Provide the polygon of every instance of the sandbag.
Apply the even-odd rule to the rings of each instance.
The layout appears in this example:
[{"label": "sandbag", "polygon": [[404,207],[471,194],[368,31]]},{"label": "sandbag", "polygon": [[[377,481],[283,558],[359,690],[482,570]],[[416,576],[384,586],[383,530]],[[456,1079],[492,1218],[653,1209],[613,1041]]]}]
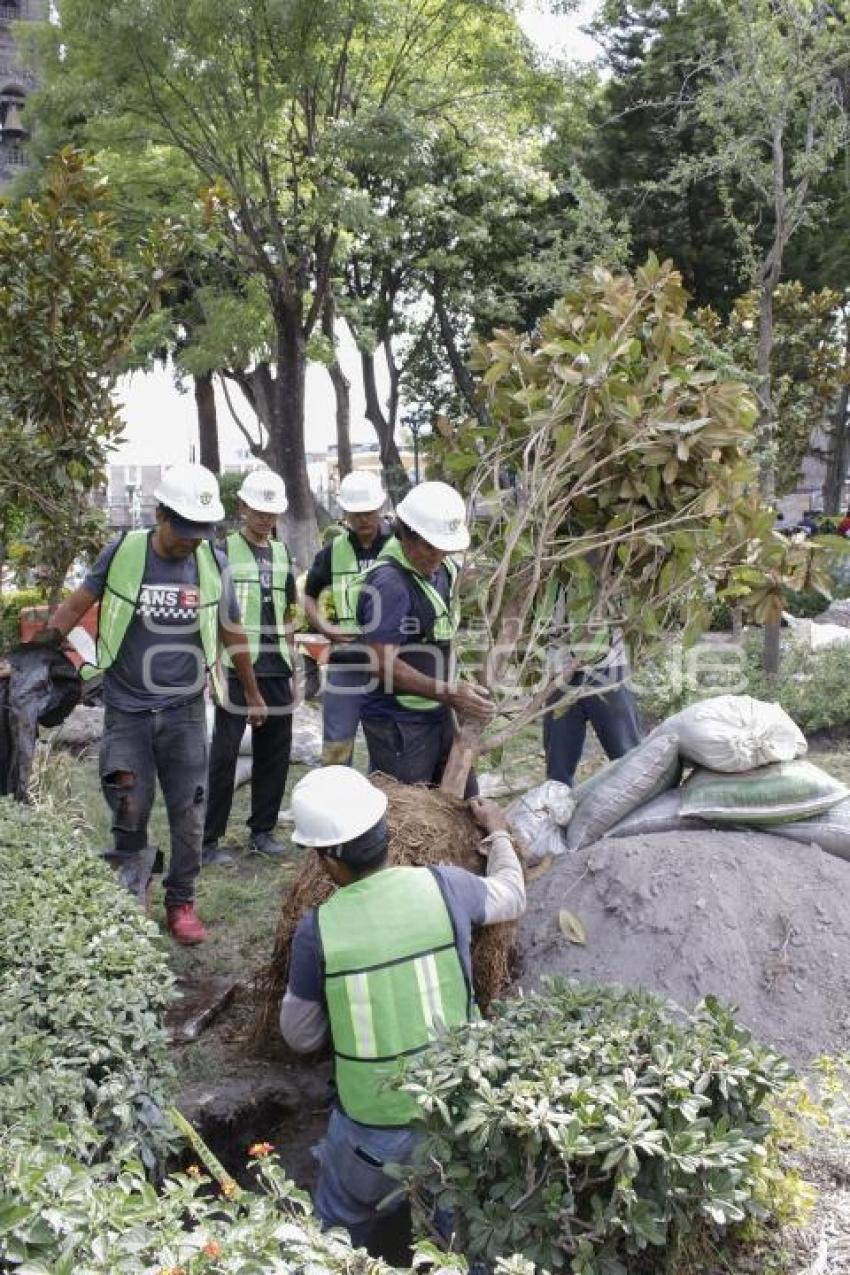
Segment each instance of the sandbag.
[{"label": "sandbag", "polygon": [[638,807],[677,784],[680,774],[680,766],[677,738],[671,734],[655,732],[649,738],[573,791],[577,809],[567,829],[567,848],[571,851],[580,850],[600,838]]},{"label": "sandbag", "polygon": [[516,833],[524,843],[524,859],[528,865],[537,864],[548,856],[556,857],[567,850],[564,829],[569,822],[575,809],[575,803],[569,785],[553,780],[547,780],[519,797],[507,808],[506,815]]},{"label": "sandbag", "polygon": [[771,827],[770,831],[778,836],[806,844],[813,843],[827,853],[850,861],[850,799],[840,802],[824,813],[806,820],[790,822]]},{"label": "sandbag", "polygon": [[733,775],[699,769],[689,778],[682,790],[681,813],[686,816],[717,824],[743,824],[768,825],[804,819],[830,809],[849,795],[846,786],[807,760],[777,763]]},{"label": "sandbag", "polygon": [[607,837],[616,838],[683,830],[692,831],[703,827],[698,819],[685,817],[681,811],[682,791],[678,788],[674,788],[657,796],[645,804],[640,806],[618,823],[606,833]]},{"label": "sandbag", "polygon": [[760,701],[748,696],[725,695],[707,699],[689,706],[663,723],[660,732],[677,735],[681,758],[714,771],[739,773],[777,762],[791,761],[807,752],[807,743],[800,729],[778,704]]}]

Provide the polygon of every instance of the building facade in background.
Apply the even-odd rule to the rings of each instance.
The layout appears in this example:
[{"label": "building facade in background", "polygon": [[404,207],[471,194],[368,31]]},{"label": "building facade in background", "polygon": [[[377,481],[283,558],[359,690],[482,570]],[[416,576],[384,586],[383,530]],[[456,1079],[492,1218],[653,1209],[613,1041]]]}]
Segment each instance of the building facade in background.
[{"label": "building facade in background", "polygon": [[49,0],[0,0],[0,194],[7,189],[28,163],[27,134],[22,115],[27,96],[36,85],[36,76],[22,65],[13,32],[14,24],[18,22],[41,22],[48,19]]}]

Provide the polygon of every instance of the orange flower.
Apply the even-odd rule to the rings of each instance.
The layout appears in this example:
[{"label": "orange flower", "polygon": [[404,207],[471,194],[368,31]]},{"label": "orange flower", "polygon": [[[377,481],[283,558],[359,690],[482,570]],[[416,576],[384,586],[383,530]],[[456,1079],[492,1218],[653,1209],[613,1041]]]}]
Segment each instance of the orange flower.
[{"label": "orange flower", "polygon": [[205,1255],[210,1258],[215,1259],[221,1256],[222,1250],[220,1245],[216,1242],[211,1240],[204,1245],[202,1250]]},{"label": "orange flower", "polygon": [[260,1142],[252,1145],[248,1149],[249,1157],[261,1159],[270,1156],[274,1151],[274,1146],[267,1142]]}]

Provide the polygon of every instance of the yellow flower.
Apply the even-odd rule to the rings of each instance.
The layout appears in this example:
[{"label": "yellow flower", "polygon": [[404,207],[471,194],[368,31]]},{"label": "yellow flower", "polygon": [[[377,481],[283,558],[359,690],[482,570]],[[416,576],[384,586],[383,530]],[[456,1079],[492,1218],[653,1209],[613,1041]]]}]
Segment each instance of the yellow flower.
[{"label": "yellow flower", "polygon": [[267,1142],[259,1142],[248,1147],[248,1155],[253,1158],[261,1159],[270,1156],[274,1151],[274,1146]]},{"label": "yellow flower", "polygon": [[221,1190],[226,1199],[231,1199],[236,1195],[238,1190],[237,1185],[232,1179],[226,1179],[221,1184]]},{"label": "yellow flower", "polygon": [[196,1178],[201,1177],[201,1167],[197,1164],[191,1164],[186,1171],[187,1175]]}]

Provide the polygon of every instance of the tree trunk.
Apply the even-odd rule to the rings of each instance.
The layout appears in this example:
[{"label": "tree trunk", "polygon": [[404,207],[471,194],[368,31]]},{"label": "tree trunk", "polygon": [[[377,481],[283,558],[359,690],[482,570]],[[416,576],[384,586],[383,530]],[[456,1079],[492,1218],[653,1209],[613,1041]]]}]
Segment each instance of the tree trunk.
[{"label": "tree trunk", "polygon": [[379,444],[381,463],[387,490],[394,504],[397,504],[411,487],[403,466],[395,439],[392,425],[383,412],[377,390],[374,358],[374,354],[361,349],[360,353],[366,409],[365,414],[375,430]]},{"label": "tree trunk", "polygon": [[352,457],[350,437],[350,382],[343,371],[338,359],[335,332],[335,305],[333,296],[329,292],[322,310],[322,333],[330,342],[334,351],[334,359],[328,370],[335,394],[336,410],[337,465],[339,481],[352,471]]},{"label": "tree trunk", "polygon": [[306,343],[297,321],[287,310],[276,316],[276,376],[267,370],[257,398],[257,410],[268,432],[270,460],[285,482],[288,504],[285,520],[287,545],[298,565],[303,568],[310,565],[319,543],[313,495],[310,487],[306,457],[304,419],[305,385],[307,362]]},{"label": "tree trunk", "polygon": [[[771,377],[771,359],[773,348],[773,296],[779,272],[768,266],[765,271],[759,302],[759,333],[757,357],[759,416],[758,439],[760,446],[759,462],[761,495],[767,504],[774,506],[776,497],[775,446],[776,439],[773,416]],[[765,672],[771,677],[778,675],[780,660],[780,621],[770,620],[765,623],[762,661]]]},{"label": "tree trunk", "polygon": [[194,391],[197,411],[200,452],[200,463],[217,475],[221,472],[217,419],[212,371],[194,376]]},{"label": "tree trunk", "polygon": [[[469,773],[479,754],[484,733],[484,722],[468,719],[461,722],[447,761],[440,788],[457,797],[463,797]],[[501,683],[522,635],[522,617],[506,610],[497,640],[489,652],[481,680],[481,684],[488,689]],[[514,612],[520,606],[517,602]]]},{"label": "tree trunk", "polygon": [[432,291],[441,338],[452,372],[457,387],[468,407],[483,427],[488,427],[491,422],[488,410],[477,398],[475,383],[458,350],[454,329],[446,305],[443,282],[439,272],[435,272],[432,282]]},{"label": "tree trunk", "polygon": [[[822,492],[824,510],[826,514],[836,515],[844,513],[843,502],[843,493],[848,464],[850,457],[850,420],[847,415],[850,408],[850,384],[845,383],[841,388],[833,415],[825,478]],[[850,321],[846,320],[845,355],[845,365],[850,365]]]}]

